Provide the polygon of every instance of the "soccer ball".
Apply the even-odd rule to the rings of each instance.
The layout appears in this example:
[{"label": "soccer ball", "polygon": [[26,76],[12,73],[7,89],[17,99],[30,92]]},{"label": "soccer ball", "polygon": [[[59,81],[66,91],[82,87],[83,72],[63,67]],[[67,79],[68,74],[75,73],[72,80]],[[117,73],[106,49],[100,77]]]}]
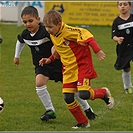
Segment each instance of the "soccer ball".
[{"label": "soccer ball", "polygon": [[0,96],[0,113],[3,111],[4,107],[4,102],[2,98]]}]

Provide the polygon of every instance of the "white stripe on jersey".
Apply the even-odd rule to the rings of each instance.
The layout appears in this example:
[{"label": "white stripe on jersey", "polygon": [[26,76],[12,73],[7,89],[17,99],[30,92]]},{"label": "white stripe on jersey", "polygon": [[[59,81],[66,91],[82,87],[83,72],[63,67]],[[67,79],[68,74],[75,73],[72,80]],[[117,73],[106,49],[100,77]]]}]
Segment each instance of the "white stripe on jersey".
[{"label": "white stripe on jersey", "polygon": [[41,43],[45,43],[49,41],[50,41],[50,39],[46,37],[45,38],[38,40],[28,40],[24,39],[24,42],[29,45],[32,46],[37,46],[43,44]]},{"label": "white stripe on jersey", "polygon": [[118,25],[118,29],[121,30],[128,28],[129,28],[133,27],[133,22],[128,22],[130,23],[126,23],[124,24]]}]

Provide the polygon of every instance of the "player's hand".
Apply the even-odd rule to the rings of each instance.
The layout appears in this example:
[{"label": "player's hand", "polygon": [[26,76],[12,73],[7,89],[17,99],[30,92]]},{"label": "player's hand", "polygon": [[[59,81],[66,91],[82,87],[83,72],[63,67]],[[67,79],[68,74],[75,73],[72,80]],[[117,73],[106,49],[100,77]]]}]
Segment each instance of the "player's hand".
[{"label": "player's hand", "polygon": [[18,66],[20,61],[19,62],[19,58],[14,57],[14,63],[17,67]]},{"label": "player's hand", "polygon": [[51,63],[51,59],[49,58],[43,58],[39,61],[39,65],[42,66],[45,64],[47,64]]},{"label": "player's hand", "polygon": [[100,51],[96,53],[96,54],[99,59],[100,60],[104,60],[106,55],[105,54],[101,49]]},{"label": "player's hand", "polygon": [[117,39],[118,44],[122,44],[122,43],[124,39],[124,37],[118,37],[118,41]]}]

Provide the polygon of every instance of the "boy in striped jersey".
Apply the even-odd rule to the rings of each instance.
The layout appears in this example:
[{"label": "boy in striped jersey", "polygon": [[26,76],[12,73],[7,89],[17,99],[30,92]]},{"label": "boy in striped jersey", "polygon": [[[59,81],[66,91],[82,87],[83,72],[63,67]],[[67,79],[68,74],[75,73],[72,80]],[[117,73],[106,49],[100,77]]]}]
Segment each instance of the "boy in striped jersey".
[{"label": "boy in striped jersey", "polygon": [[130,14],[131,8],[131,2],[127,1],[119,1],[118,3],[117,1],[118,8],[120,12],[120,13],[118,17],[114,19],[112,26],[112,39],[116,42],[117,42],[116,48],[117,58],[116,62],[114,66],[116,70],[122,70],[122,78],[125,92],[128,93],[133,93],[133,88],[131,80],[131,69],[130,62],[133,58],[133,14]]},{"label": "boy in striped jersey", "polygon": [[[41,116],[41,120],[46,121],[47,121],[50,119],[54,119],[56,118],[56,114],[55,109],[52,103],[51,98],[46,85],[49,80],[53,80],[56,82],[61,81],[62,83],[62,64],[59,59],[55,61],[50,64],[45,64],[47,65],[41,66],[39,64],[39,60],[42,58],[48,58],[51,54],[51,50],[53,46],[53,44],[51,41],[49,33],[46,31],[45,27],[41,24],[40,23],[40,18],[38,14],[38,12],[36,8],[32,6],[29,6],[24,8],[21,14],[21,17],[26,28],[22,33],[18,35],[18,40],[17,40],[15,53],[14,62],[17,65],[19,65],[20,61],[20,56],[21,52],[26,44],[30,47],[32,56],[33,64],[35,66],[36,84],[36,90],[37,94],[41,101],[43,105],[46,109],[46,112]],[[77,100],[78,100],[86,114],[89,119],[94,119],[95,117],[95,115],[92,109],[87,102],[87,101],[81,99],[76,95]]]},{"label": "boy in striped jersey", "polygon": [[[60,13],[54,10],[50,10],[45,14],[44,19],[44,24],[49,34],[50,32],[50,36],[56,50],[60,57],[61,61],[63,65],[63,84],[62,91],[64,95],[64,99],[67,105],[68,109],[77,121],[77,125],[73,127],[71,127],[75,129],[85,127],[90,127],[88,120],[80,108],[74,97],[74,93],[78,92],[80,98],[84,100],[90,99],[93,100],[99,98],[105,101],[106,104],[109,109],[112,109],[114,105],[114,100],[110,93],[109,89],[105,87],[104,87],[97,89],[92,89],[90,84],[90,80],[95,78],[97,77],[97,73],[95,71],[93,66],[91,53],[90,48],[91,47],[96,54],[99,59],[102,60],[105,58],[105,55],[96,42],[92,34],[87,30],[82,28],[78,28],[69,26],[63,22]],[[50,56],[50,58],[42,58],[39,63],[42,67],[45,64],[52,62],[55,58]]]}]

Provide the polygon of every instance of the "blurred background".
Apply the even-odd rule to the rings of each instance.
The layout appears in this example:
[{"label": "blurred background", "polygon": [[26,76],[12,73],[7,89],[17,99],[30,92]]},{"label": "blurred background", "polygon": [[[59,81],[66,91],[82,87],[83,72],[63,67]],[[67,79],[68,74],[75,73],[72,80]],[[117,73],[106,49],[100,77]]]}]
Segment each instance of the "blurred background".
[{"label": "blurred background", "polygon": [[[117,8],[117,1],[92,1],[83,2],[81,1],[71,2],[67,1],[57,2],[58,1],[53,2],[49,1],[23,1],[11,1],[7,0],[5,1],[1,1],[0,4],[0,21],[3,23],[8,22],[15,23],[19,26],[23,25],[22,24],[20,16],[20,14],[22,10],[25,6],[30,6],[28,5],[34,6],[38,9],[40,17],[41,17],[41,22],[43,19],[43,15],[44,17],[45,12],[52,9],[57,10],[62,14],[64,22],[68,24],[81,25],[97,25],[104,26],[102,25],[110,26],[112,23],[113,19],[117,16],[119,12]],[[133,7],[131,12],[132,14],[133,12]]]},{"label": "blurred background", "polygon": [[[119,13],[117,6],[117,1],[89,1],[85,2],[80,0],[81,1],[66,1],[58,2],[53,0],[45,1],[11,1],[7,0],[5,1],[0,1],[0,37],[1,35],[3,40],[0,44],[0,95],[3,99],[5,104],[4,111],[0,115],[0,131],[50,131],[76,131],[71,129],[71,126],[75,123],[75,119],[71,116],[63,100],[63,96],[61,92],[62,85],[60,82],[56,83],[53,81],[49,81],[47,85],[50,94],[54,105],[55,105],[57,115],[57,119],[52,120],[48,122],[44,122],[40,121],[40,114],[44,113],[45,109],[43,107],[36,94],[35,87],[35,81],[34,68],[32,64],[32,59],[29,47],[26,45],[21,55],[21,61],[20,66],[16,67],[13,62],[17,37],[25,28],[22,23],[20,15],[23,8],[27,6],[34,6],[38,9],[40,18],[42,23],[44,14],[49,10],[53,9],[59,11],[61,14],[65,23],[70,24],[76,26],[87,28],[95,37],[99,45],[103,50],[106,54],[106,58],[104,61],[100,62],[93,52],[93,62],[96,70],[98,74],[98,78],[91,82],[92,86],[96,88],[100,86],[106,86],[110,88],[112,93],[115,100],[115,108],[112,110],[108,110],[103,103],[103,101],[99,100],[89,101],[89,103],[92,107],[94,111],[98,116],[95,121],[90,121],[91,128],[87,128],[79,131],[99,131],[127,131],[133,131],[133,110],[132,112],[133,99],[132,95],[125,94],[121,78],[121,71],[117,71],[113,68],[116,58],[116,54],[115,50],[116,44],[111,38],[111,26],[114,19]],[[133,13],[133,9],[132,7],[131,13]],[[131,63],[131,64],[133,68],[133,63]],[[132,80],[133,82],[133,75]]]}]

